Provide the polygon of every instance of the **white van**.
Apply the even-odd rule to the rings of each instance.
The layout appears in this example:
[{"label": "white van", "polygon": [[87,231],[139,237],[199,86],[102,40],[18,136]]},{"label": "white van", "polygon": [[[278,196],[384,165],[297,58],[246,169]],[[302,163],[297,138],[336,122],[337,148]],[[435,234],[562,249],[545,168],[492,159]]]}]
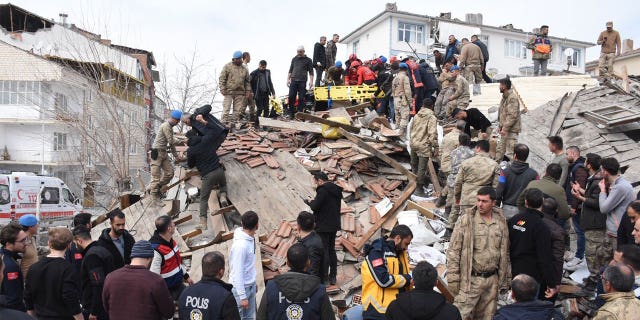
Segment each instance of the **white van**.
[{"label": "white van", "polygon": [[76,213],[81,212],[82,208],[79,204],[79,200],[75,196],[61,179],[55,177],[39,176],[32,173],[18,172],[14,172],[9,174],[0,174],[0,225],[4,225],[26,214],[35,214],[41,222],[43,224],[47,222],[57,224],[57,222],[70,221]]}]

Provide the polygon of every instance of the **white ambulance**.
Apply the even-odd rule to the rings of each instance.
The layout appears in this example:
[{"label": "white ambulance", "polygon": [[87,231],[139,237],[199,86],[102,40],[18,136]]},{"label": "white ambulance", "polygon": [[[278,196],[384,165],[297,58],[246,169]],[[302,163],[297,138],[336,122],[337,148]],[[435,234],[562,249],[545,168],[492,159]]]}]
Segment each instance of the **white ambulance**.
[{"label": "white ambulance", "polygon": [[42,224],[49,223],[57,224],[60,222],[67,222],[71,220],[75,214],[81,212],[82,208],[79,204],[79,200],[75,196],[61,179],[54,177],[41,176],[31,173],[17,172],[6,174],[0,174],[0,225],[4,225],[26,214],[34,214],[38,217]]}]

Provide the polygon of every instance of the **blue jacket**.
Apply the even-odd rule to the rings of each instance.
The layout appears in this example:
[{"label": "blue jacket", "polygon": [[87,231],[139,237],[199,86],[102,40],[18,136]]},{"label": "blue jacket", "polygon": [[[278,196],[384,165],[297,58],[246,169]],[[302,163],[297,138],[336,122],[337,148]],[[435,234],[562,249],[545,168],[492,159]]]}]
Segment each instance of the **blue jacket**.
[{"label": "blue jacket", "polygon": [[231,291],[233,286],[222,281],[216,278],[210,278],[205,276],[202,280],[192,286],[188,287],[183,291],[178,300],[179,314],[180,319],[190,319],[213,320],[221,319],[228,320],[239,320],[240,316],[236,301]]},{"label": "blue jacket", "polygon": [[0,252],[3,256],[4,267],[3,280],[0,289],[0,295],[5,296],[5,308],[23,311],[27,311],[23,301],[24,285],[23,275],[19,265],[16,260],[17,254],[4,248],[1,248]]}]

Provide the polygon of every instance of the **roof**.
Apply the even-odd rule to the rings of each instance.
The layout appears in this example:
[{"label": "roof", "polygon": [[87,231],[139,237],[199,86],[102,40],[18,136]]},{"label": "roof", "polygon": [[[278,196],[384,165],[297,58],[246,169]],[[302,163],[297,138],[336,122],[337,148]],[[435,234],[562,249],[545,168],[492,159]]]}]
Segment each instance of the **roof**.
[{"label": "roof", "polygon": [[[632,50],[626,52],[615,58],[615,61],[628,59],[640,56],[640,48]],[[593,60],[585,63],[587,64],[585,64],[586,69],[589,69],[589,67],[593,68],[597,67],[598,63],[598,60]]]},{"label": "roof", "polygon": [[116,45],[112,44],[111,47],[122,51],[131,54],[143,54],[148,56],[150,61],[153,66],[156,66],[156,64],[154,56],[152,52],[147,50],[134,48],[121,45]]},{"label": "roof", "polygon": [[[342,43],[358,33],[363,29],[376,20],[385,16],[400,15],[422,19],[426,19],[428,21],[441,21],[454,23],[463,25],[480,27],[495,30],[529,35],[532,32],[526,32],[519,29],[511,29],[487,25],[478,25],[469,23],[456,19],[450,19],[419,14],[403,11],[396,11],[387,9],[375,16],[353,31],[348,34],[339,41]],[[597,45],[594,43],[571,39],[550,36],[548,38],[563,41],[569,41],[589,47]]]},{"label": "roof", "polygon": [[[583,156],[589,153],[594,153],[604,157],[614,157],[620,162],[621,168],[625,177],[636,189],[640,189],[640,130],[640,124],[637,119],[640,115],[640,96],[634,93],[627,93],[615,84],[606,86],[599,86],[567,94],[559,99],[551,101],[522,116],[522,131],[519,137],[519,142],[528,145],[530,149],[528,161],[533,169],[543,173],[552,156],[544,142],[548,136],[558,135],[563,138],[565,146],[578,146]],[[597,118],[608,119],[612,121],[597,120]],[[613,124],[615,118],[619,124]]]}]

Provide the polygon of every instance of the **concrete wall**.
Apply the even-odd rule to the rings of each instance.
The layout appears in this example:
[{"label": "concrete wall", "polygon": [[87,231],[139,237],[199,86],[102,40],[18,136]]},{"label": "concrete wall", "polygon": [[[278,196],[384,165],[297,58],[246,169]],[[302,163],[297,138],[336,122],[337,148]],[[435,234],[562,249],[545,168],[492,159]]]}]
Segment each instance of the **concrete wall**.
[{"label": "concrete wall", "polygon": [[390,25],[389,19],[386,19],[374,25],[359,37],[347,45],[347,51],[346,58],[352,53],[354,53],[354,43],[358,43],[357,54],[358,58],[363,61],[372,59],[382,55],[389,56],[389,37]]}]

